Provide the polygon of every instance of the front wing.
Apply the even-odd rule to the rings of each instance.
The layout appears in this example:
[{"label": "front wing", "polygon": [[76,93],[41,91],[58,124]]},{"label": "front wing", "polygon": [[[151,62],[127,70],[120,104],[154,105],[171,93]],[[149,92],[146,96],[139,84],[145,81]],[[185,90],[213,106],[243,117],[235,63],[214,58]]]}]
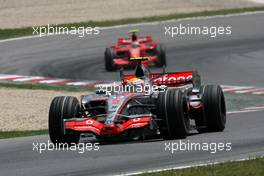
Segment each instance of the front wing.
[{"label": "front wing", "polygon": [[81,133],[87,133],[89,132],[94,134],[98,136],[116,136],[130,129],[136,129],[143,128],[151,124],[151,116],[141,116],[143,117],[134,118],[130,119],[127,121],[121,124],[110,124],[110,125],[97,121],[94,119],[89,117],[85,118],[74,118],[65,120],[64,123],[65,130],[68,130],[77,131]]}]

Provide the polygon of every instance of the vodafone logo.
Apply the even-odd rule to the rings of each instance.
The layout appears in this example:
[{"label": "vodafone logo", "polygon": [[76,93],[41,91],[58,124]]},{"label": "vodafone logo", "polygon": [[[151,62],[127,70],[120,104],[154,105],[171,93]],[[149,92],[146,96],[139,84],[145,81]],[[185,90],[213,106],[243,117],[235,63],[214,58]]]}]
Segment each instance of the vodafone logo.
[{"label": "vodafone logo", "polygon": [[192,75],[184,76],[174,76],[166,74],[158,78],[153,80],[153,83],[177,83],[186,82],[192,80]]},{"label": "vodafone logo", "polygon": [[88,125],[92,125],[93,123],[93,121],[91,120],[87,120],[86,123]]},{"label": "vodafone logo", "polygon": [[133,119],[133,122],[136,122],[140,121],[140,118],[137,118]]}]

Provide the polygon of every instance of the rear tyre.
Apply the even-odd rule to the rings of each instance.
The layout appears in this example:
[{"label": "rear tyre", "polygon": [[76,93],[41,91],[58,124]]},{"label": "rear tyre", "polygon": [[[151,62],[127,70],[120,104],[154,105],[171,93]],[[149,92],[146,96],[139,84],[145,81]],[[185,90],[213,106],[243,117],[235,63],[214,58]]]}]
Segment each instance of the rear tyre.
[{"label": "rear tyre", "polygon": [[225,98],[222,89],[219,85],[205,85],[207,86],[203,86],[203,97],[204,109],[204,113],[206,124],[206,128],[202,130],[201,128],[201,132],[216,132],[223,131],[225,127],[226,121],[226,111]]},{"label": "rear tyre", "polygon": [[188,131],[189,131],[188,126],[189,121],[187,111],[187,105],[185,100],[184,95],[180,90],[173,89],[169,89],[165,92],[163,92],[159,93],[156,108],[157,106],[157,117],[161,120],[157,120],[160,132],[163,138],[167,140],[174,139],[183,139],[187,137]]},{"label": "rear tyre", "polygon": [[108,71],[112,71],[116,70],[116,68],[113,61],[115,57],[115,53],[112,48],[106,48],[105,53],[105,57],[104,55],[105,61],[105,69]]},{"label": "rear tyre", "polygon": [[165,46],[161,44],[160,44],[158,45],[157,45],[155,49],[156,51],[156,53],[159,59],[156,63],[156,66],[159,67],[166,66],[166,55]]},{"label": "rear tyre", "polygon": [[67,143],[69,144],[74,143],[78,143],[80,138],[80,134],[76,132],[70,132],[66,134],[65,133],[64,123],[64,119],[78,117],[80,116],[79,112],[80,110],[80,106],[78,101],[77,98],[68,96],[61,96],[59,97],[55,97],[52,101],[50,106],[49,115],[49,135],[51,140],[54,144],[59,143]]}]

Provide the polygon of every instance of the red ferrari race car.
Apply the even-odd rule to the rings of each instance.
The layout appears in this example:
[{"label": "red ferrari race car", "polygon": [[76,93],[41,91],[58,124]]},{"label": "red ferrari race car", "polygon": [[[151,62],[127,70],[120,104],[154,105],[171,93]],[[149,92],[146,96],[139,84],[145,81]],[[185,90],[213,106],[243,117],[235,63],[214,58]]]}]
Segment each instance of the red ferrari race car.
[{"label": "red ferrari race car", "polygon": [[118,39],[117,46],[111,46],[110,48],[106,48],[104,56],[105,62],[105,69],[108,71],[113,71],[119,68],[124,67],[134,67],[136,66],[135,62],[130,62],[130,58],[144,57],[148,57],[149,59],[144,61],[143,64],[152,65],[156,65],[157,67],[161,67],[165,65],[166,65],[166,58],[165,47],[161,44],[155,41],[153,41],[151,36],[141,37],[137,34],[138,30],[134,30],[130,31],[131,34],[131,38],[122,38]]},{"label": "red ferrari race car", "polygon": [[92,135],[101,140],[109,140],[119,139],[123,137],[133,139],[142,139],[154,136],[158,136],[164,139],[179,139],[186,138],[189,133],[195,129],[199,132],[224,131],[226,120],[226,111],[224,93],[219,85],[201,85],[200,80],[200,76],[194,71],[166,73],[151,73],[145,66],[140,63],[144,61],[144,57],[138,63],[135,74],[131,75],[125,75],[121,70],[121,82],[118,89],[103,89],[97,90],[95,94],[83,95],[79,102],[76,97],[66,96],[55,97],[50,105],[49,118],[49,132],[50,138],[53,143],[78,143],[81,134],[87,134]]}]

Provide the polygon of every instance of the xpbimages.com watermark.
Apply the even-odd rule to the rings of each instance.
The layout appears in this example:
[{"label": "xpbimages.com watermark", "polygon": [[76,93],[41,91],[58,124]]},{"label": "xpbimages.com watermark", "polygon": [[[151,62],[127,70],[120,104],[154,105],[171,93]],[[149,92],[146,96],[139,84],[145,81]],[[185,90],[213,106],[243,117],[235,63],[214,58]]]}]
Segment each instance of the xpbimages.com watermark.
[{"label": "xpbimages.com watermark", "polygon": [[57,151],[75,151],[79,153],[80,154],[82,154],[89,151],[99,151],[99,143],[77,143],[79,144],[71,143],[72,144],[64,143],[57,143],[55,144],[48,140],[47,142],[33,142],[32,145],[32,150],[40,153],[41,154],[48,151],[50,152]]},{"label": "xpbimages.com watermark", "polygon": [[225,35],[231,35],[232,33],[232,27],[230,26],[209,26],[211,27],[205,26],[192,26],[189,24],[184,25],[180,24],[177,26],[165,26],[164,28],[165,32],[165,36],[169,36],[173,38],[176,37],[185,35],[183,36],[194,35],[201,35],[208,36],[212,38]]},{"label": "xpbimages.com watermark", "polygon": [[130,92],[145,93],[146,95],[150,95],[151,93],[158,92],[165,92],[166,90],[166,86],[164,85],[159,85],[161,86],[155,85],[137,84],[136,85],[132,84],[123,85],[119,83],[115,82],[111,84],[99,84],[96,86],[97,90],[96,91],[103,94],[110,95],[113,93]]},{"label": "xpbimages.com watermark", "polygon": [[45,26],[36,27],[32,27],[33,31],[32,35],[37,35],[40,37],[41,37],[49,35],[62,35],[60,34],[67,35],[75,35],[79,37],[83,37],[86,35],[96,35],[100,34],[100,28],[98,27],[80,27],[70,26],[70,27],[55,25],[49,25],[49,24]]},{"label": "xpbimages.com watermark", "polygon": [[181,141],[173,142],[165,142],[164,145],[164,149],[165,151],[170,153],[173,154],[180,151],[201,151],[208,152],[212,154],[214,154],[220,151],[225,151],[227,152],[232,150],[232,143],[230,142],[192,142],[188,140],[186,141],[179,140]]}]

